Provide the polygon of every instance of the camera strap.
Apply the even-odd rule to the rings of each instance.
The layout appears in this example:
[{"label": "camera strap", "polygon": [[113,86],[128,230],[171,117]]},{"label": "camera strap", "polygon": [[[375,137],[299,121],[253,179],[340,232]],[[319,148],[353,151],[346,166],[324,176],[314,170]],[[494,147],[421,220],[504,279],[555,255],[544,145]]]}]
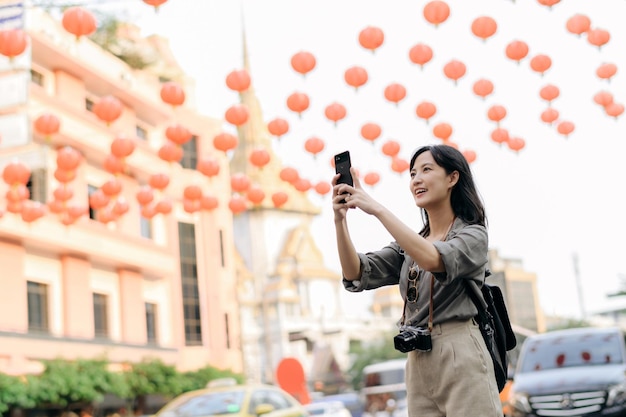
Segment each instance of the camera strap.
[{"label": "camera strap", "polygon": [[[433,300],[434,286],[435,279],[433,274],[429,272],[430,274],[430,288],[429,307],[428,330],[432,333],[433,325],[433,316],[434,304]],[[405,296],[402,316],[400,324],[403,325],[405,324],[406,315],[407,297]],[[447,236],[452,228],[452,227],[456,219],[456,215],[452,221],[447,230],[442,241],[447,241]],[[407,289],[408,287],[408,281],[407,283]]]}]

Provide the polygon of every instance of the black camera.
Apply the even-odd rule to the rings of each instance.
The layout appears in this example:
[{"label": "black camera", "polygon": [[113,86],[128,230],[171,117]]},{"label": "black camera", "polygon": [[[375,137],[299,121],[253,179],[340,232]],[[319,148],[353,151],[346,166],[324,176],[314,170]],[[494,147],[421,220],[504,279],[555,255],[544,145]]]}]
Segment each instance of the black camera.
[{"label": "black camera", "polygon": [[432,344],[431,335],[428,329],[405,326],[400,329],[400,333],[394,337],[394,346],[396,350],[405,353],[416,350],[427,352],[432,350]]}]

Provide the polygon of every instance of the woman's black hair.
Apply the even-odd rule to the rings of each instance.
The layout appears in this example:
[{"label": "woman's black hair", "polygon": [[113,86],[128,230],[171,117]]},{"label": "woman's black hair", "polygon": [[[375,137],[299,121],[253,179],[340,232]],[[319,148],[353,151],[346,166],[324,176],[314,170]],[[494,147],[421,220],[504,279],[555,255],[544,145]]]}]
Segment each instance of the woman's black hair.
[{"label": "woman's black hair", "polygon": [[[426,151],[430,152],[437,165],[445,169],[446,173],[450,174],[456,170],[459,174],[459,178],[452,190],[451,195],[451,205],[455,216],[460,218],[468,224],[478,224],[486,227],[487,220],[484,205],[475,185],[471,170],[467,161],[461,152],[455,148],[447,145],[427,145],[416,150],[410,160],[410,169],[412,169],[417,157]],[[430,227],[427,213],[425,209],[421,209],[422,216],[424,223],[424,227],[420,233],[426,237],[430,232]]]}]

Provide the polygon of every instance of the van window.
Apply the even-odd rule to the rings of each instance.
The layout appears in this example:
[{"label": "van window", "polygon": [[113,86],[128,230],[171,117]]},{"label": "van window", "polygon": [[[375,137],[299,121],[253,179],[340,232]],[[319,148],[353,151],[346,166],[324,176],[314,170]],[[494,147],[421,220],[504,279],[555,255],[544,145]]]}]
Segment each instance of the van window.
[{"label": "van window", "polygon": [[621,343],[619,334],[614,332],[606,333],[591,332],[574,335],[563,335],[553,338],[539,338],[535,340],[528,340],[529,344],[525,349],[523,361],[518,372],[522,373],[547,370],[551,369],[594,365],[617,364],[623,361],[620,348]]}]

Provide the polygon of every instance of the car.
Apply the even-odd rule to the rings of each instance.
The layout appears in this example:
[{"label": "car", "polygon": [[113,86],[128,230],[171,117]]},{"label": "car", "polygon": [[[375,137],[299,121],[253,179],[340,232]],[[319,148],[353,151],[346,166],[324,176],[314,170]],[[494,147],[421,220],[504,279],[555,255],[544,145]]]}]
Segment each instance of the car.
[{"label": "car", "polygon": [[340,401],[350,412],[352,417],[361,417],[363,413],[365,407],[363,402],[360,396],[357,392],[343,392],[345,393],[332,394],[318,397],[312,399],[313,402],[317,402]]},{"label": "car", "polygon": [[352,417],[351,413],[346,407],[343,402],[339,401],[322,401],[318,400],[314,402],[304,405],[305,410],[306,409],[310,416],[315,417]]},{"label": "car", "polygon": [[199,417],[214,416],[255,417],[263,415],[265,417],[309,417],[308,413],[300,402],[288,393],[279,387],[267,384],[239,384],[232,378],[211,381],[206,388],[181,394],[169,402],[154,415],[154,417]]},{"label": "car", "polygon": [[523,343],[511,383],[508,402],[511,417],[561,416],[608,417],[626,416],[626,347],[623,330],[616,327],[586,327],[552,331],[530,336]]}]

